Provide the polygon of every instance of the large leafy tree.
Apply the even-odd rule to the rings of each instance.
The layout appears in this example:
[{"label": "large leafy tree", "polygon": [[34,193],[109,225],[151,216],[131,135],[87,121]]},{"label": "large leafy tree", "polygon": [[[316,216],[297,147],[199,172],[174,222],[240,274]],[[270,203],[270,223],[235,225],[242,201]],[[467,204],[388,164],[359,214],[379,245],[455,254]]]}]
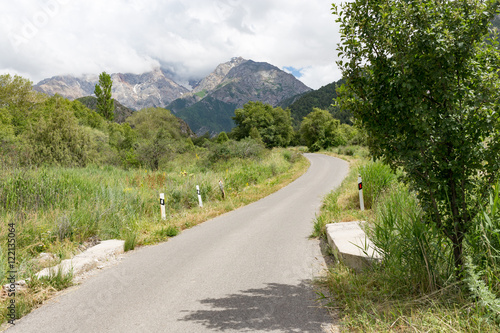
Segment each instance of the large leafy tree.
[{"label": "large leafy tree", "polygon": [[89,133],[83,127],[78,125],[78,122],[70,106],[71,102],[57,95],[48,99],[37,107],[37,113],[32,115],[34,118],[22,136],[27,146],[22,151],[22,155],[25,155],[25,164],[46,165],[75,166],[86,166],[90,161],[89,155],[91,145]]},{"label": "large leafy tree", "polygon": [[284,110],[280,107],[274,108],[271,105],[260,102],[251,102],[247,103],[240,109],[235,110],[235,115],[232,119],[235,121],[236,125],[231,134],[238,140],[248,137],[256,136],[261,138],[263,142],[268,148],[281,146],[286,147],[291,141],[293,134],[292,120],[289,109]]},{"label": "large leafy tree", "polygon": [[330,147],[337,146],[343,142],[339,130],[340,121],[334,118],[328,111],[317,108],[314,108],[312,112],[303,119],[300,129],[300,134],[307,146],[309,150],[313,152]]},{"label": "large leafy tree", "polygon": [[479,209],[478,202],[499,177],[500,151],[499,122],[498,118],[500,85],[498,72],[500,57],[495,42],[486,40],[491,20],[498,11],[498,1],[482,0],[355,0],[333,9],[341,26],[340,55],[344,58],[339,63],[347,82],[340,92],[339,102],[343,108],[350,110],[362,123],[368,134],[369,146],[373,155],[384,160],[395,168],[400,167],[404,170],[408,181],[416,191],[430,223],[435,223],[453,245],[454,262],[458,273],[463,266],[463,242]]},{"label": "large leafy tree", "polygon": [[182,133],[179,119],[170,113],[170,111],[162,108],[146,108],[135,113],[126,120],[137,134],[137,150],[138,158],[143,164],[148,166],[153,170],[157,170],[160,166],[160,162],[170,156],[175,150],[175,141],[182,139],[188,135]]},{"label": "large leafy tree", "polygon": [[95,89],[94,92],[97,98],[97,112],[110,121],[114,119],[114,101],[112,98],[112,80],[110,75],[105,72],[102,72],[99,77],[99,83],[95,85]]},{"label": "large leafy tree", "polygon": [[24,131],[33,117],[33,113],[37,105],[43,102],[47,99],[46,95],[37,92],[32,89],[32,82],[20,76],[12,76],[8,74],[4,75],[0,75],[0,105],[3,121],[7,125],[7,118],[16,135]]}]

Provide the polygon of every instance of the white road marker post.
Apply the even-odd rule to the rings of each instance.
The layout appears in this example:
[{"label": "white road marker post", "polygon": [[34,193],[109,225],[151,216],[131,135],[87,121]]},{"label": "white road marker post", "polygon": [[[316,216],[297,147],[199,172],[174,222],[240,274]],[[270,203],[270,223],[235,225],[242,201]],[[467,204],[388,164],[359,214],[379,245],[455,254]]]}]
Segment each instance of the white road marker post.
[{"label": "white road marker post", "polygon": [[197,195],[198,195],[199,207],[202,208],[203,206],[201,195],[199,185],[196,185]]},{"label": "white road marker post", "polygon": [[360,209],[362,211],[364,211],[364,202],[363,198],[362,183],[362,179],[360,173],[358,176],[358,187],[359,191]]},{"label": "white road marker post", "polygon": [[161,216],[162,220],[166,220],[165,202],[164,194],[165,193],[160,193],[160,200],[161,212]]},{"label": "white road marker post", "polygon": [[222,180],[219,180],[219,186],[221,193],[223,199],[225,199],[225,193]]}]

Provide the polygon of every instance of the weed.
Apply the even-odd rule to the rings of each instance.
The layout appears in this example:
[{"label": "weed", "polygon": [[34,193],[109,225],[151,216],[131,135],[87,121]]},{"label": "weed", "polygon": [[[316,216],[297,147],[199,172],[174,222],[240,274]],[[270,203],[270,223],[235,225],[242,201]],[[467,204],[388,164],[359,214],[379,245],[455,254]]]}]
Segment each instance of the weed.
[{"label": "weed", "polygon": [[[178,235],[180,231],[179,230],[176,226],[172,225],[168,225],[167,227],[163,227],[159,230],[154,233],[161,238],[174,237]],[[189,223],[187,223],[184,225],[188,224],[189,226]]]},{"label": "weed", "polygon": [[137,239],[137,233],[132,231],[129,231],[125,233],[125,235],[124,240],[125,238],[124,247],[124,252],[125,252],[136,249],[135,248],[135,247]]}]

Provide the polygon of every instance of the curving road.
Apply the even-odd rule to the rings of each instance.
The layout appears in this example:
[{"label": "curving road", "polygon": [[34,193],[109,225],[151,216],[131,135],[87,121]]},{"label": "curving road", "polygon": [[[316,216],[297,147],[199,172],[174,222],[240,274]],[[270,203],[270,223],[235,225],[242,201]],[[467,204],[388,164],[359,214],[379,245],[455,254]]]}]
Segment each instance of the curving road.
[{"label": "curving road", "polygon": [[309,282],[324,264],[317,240],[307,239],[312,230],[313,220],[320,207],[322,197],[340,184],[348,171],[348,162],[318,154],[304,154],[312,163],[307,173],[285,188],[259,201],[201,224],[160,245],[143,248],[129,255],[118,265],[104,270],[18,321],[6,332],[65,332],[208,332],[212,331],[233,332],[322,332],[333,320],[324,309],[318,307],[314,300],[316,296]]}]

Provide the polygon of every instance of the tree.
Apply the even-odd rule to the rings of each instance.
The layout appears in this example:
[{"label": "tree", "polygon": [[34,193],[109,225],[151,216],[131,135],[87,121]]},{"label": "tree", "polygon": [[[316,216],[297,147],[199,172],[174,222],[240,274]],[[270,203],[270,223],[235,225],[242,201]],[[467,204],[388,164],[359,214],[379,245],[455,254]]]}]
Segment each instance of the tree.
[{"label": "tree", "polygon": [[338,49],[344,60],[338,63],[347,82],[339,92],[338,102],[343,108],[351,110],[367,131],[369,148],[374,157],[382,159],[394,168],[403,168],[407,180],[417,194],[430,224],[434,222],[452,244],[455,268],[459,274],[463,265],[463,242],[479,209],[478,201],[487,193],[486,189],[498,180],[500,161],[499,95],[500,82],[498,74],[499,52],[494,41],[486,41],[490,22],[500,6],[497,1],[451,0],[383,0],[379,1],[355,0],[340,7],[333,6],[334,14],[339,16],[341,39]]},{"label": "tree", "polygon": [[330,147],[337,146],[344,143],[339,131],[340,121],[334,118],[328,111],[314,108],[312,112],[304,118],[301,124],[300,131],[301,136],[310,151],[313,152]]},{"label": "tree", "polygon": [[71,102],[57,95],[48,99],[42,104],[38,106],[39,111],[36,116],[36,119],[32,119],[28,130],[22,135],[26,143],[23,154],[27,153],[26,163],[38,165],[85,166],[89,163],[89,153],[91,144],[89,134],[80,126],[70,106]]},{"label": "tree", "polygon": [[217,137],[216,142],[220,144],[221,143],[223,143],[229,141],[229,139],[226,132],[223,131],[222,133],[221,131]]},{"label": "tree", "polygon": [[260,102],[248,102],[240,109],[235,110],[235,116],[232,118],[236,124],[232,134],[237,140],[256,135],[254,128],[256,129],[261,138],[263,143],[269,148],[274,147],[286,147],[291,141],[293,134],[293,130],[291,117],[289,109],[284,110],[280,107],[274,108],[271,105]]},{"label": "tree", "polygon": [[102,72],[99,77],[99,83],[95,85],[95,89],[94,92],[97,98],[97,112],[101,115],[108,120],[112,121],[114,118],[114,101],[112,98],[112,93],[111,91],[112,87],[112,83],[111,76],[106,73],[107,72]]},{"label": "tree", "polygon": [[20,76],[12,76],[7,74],[5,75],[0,75],[0,108],[4,108],[4,117],[9,119],[15,134],[17,135],[24,131],[33,116],[32,114],[37,105],[44,102],[47,98],[47,96],[41,93],[34,91],[32,87],[32,82]]},{"label": "tree", "polygon": [[171,114],[169,110],[158,108],[146,108],[135,113],[126,120],[137,134],[137,151],[139,160],[144,164],[149,166],[153,171],[159,168],[161,160],[168,157],[174,150],[174,141],[183,139],[188,135],[182,133],[180,122],[178,118]]}]

